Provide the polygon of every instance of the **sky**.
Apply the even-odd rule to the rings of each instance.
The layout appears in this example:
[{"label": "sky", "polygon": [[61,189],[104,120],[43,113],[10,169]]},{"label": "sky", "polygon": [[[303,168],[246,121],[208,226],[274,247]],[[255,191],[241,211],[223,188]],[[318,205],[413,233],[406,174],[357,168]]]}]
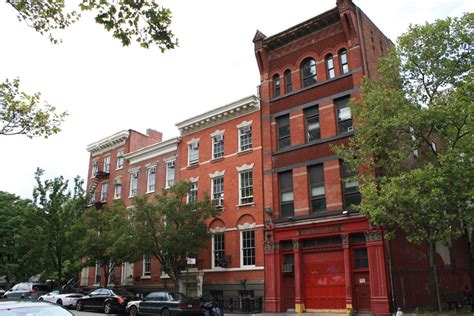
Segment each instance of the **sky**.
[{"label": "sky", "polygon": [[[157,129],[168,139],[180,135],[175,124],[191,117],[256,93],[259,82],[259,74],[252,40],[257,29],[270,36],[333,8],[337,0],[238,0],[202,0],[198,1],[180,0],[162,0],[162,5],[173,11],[173,22],[171,27],[179,42],[179,48],[161,53],[158,47],[146,50],[134,45],[125,47],[94,21],[92,15],[84,13],[81,20],[66,30],[56,33],[63,40],[63,44],[53,45],[49,40],[18,20],[14,11],[5,1],[0,2],[0,81],[20,77],[21,89],[29,93],[42,92],[42,98],[62,111],[69,113],[60,133],[47,139],[41,138],[30,139],[23,136],[0,136],[0,190],[15,194],[25,198],[31,198],[34,185],[34,172],[38,166],[45,170],[45,179],[62,176],[71,181],[75,176],[86,177],[89,160],[87,145],[122,130],[133,129],[143,133],[149,128]],[[410,25],[474,11],[474,0],[403,0],[391,1],[369,0],[353,0],[393,43]]]}]

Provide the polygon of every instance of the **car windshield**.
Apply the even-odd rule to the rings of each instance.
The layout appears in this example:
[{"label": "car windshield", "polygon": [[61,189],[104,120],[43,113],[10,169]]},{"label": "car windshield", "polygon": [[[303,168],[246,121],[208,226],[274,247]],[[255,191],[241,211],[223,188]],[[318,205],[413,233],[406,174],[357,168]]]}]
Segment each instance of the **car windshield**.
[{"label": "car windshield", "polygon": [[32,286],[33,290],[45,292],[49,292],[50,290],[48,286],[44,285],[34,285]]},{"label": "car windshield", "polygon": [[62,308],[57,306],[52,305],[50,306],[35,306],[19,308],[13,308],[5,310],[0,310],[0,314],[3,316],[68,316],[75,315],[70,312]]},{"label": "car windshield", "polygon": [[169,293],[169,294],[171,297],[173,301],[185,301],[187,298],[184,294],[180,293]]},{"label": "car windshield", "polygon": [[114,289],[113,291],[116,295],[121,296],[135,296],[132,293],[126,290],[118,289]]}]

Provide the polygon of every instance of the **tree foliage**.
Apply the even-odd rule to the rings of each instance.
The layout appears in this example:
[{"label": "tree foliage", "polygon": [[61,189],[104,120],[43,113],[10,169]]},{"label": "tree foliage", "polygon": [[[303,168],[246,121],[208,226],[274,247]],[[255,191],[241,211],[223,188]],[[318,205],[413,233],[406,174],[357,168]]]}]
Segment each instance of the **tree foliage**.
[{"label": "tree foliage", "polygon": [[135,213],[134,230],[142,253],[155,257],[160,263],[163,269],[176,283],[182,271],[186,269],[186,257],[195,257],[200,249],[207,247],[209,236],[207,227],[204,221],[210,217],[215,217],[218,212],[211,206],[209,198],[205,197],[202,201],[187,203],[187,197],[190,191],[191,185],[189,181],[184,181],[164,190],[150,202],[145,195],[134,200]]},{"label": "tree foliage", "polygon": [[103,209],[98,209],[94,207],[90,207],[85,211],[77,228],[81,235],[79,252],[83,259],[83,266],[95,266],[98,262],[102,270],[105,282],[102,286],[107,286],[110,274],[116,264],[120,264],[124,262],[134,262],[141,258],[142,253],[137,252],[134,241],[129,222],[127,221],[128,213],[127,209],[121,201],[117,201]]},{"label": "tree foliage", "polygon": [[77,176],[74,180],[74,188],[73,192],[68,190],[69,182],[61,176],[50,180],[41,180],[44,173],[43,169],[37,169],[35,176],[36,184],[33,193],[34,202],[35,206],[34,219],[36,223],[34,231],[36,242],[40,244],[40,247],[43,251],[42,257],[45,263],[45,274],[54,279],[60,284],[69,278],[74,278],[80,270],[79,257],[76,249],[78,237],[75,233],[75,227],[80,219],[86,205],[85,201],[84,192],[82,188],[83,181]]},{"label": "tree foliage", "polygon": [[176,47],[177,41],[170,29],[171,19],[171,11],[154,1],[136,0],[109,1],[99,0],[91,0],[80,3],[77,10],[66,10],[64,1],[43,1],[39,0],[21,1],[10,0],[6,1],[17,11],[19,20],[24,21],[38,32],[42,34],[47,34],[51,42],[56,44],[61,41],[52,33],[59,29],[65,29],[81,18],[80,11],[92,11],[95,15],[95,21],[107,30],[112,32],[114,37],[121,41],[123,46],[128,46],[135,40],[141,47],[146,48],[156,45],[162,52]]},{"label": "tree foliage", "polygon": [[60,126],[67,114],[66,112],[59,113],[55,113],[56,109],[48,103],[41,100],[41,94],[37,93],[30,95],[20,90],[20,79],[15,79],[11,81],[7,79],[4,83],[0,83],[0,135],[14,135],[23,134],[30,138],[38,136],[43,136],[46,138],[52,135],[57,134],[60,130]]}]

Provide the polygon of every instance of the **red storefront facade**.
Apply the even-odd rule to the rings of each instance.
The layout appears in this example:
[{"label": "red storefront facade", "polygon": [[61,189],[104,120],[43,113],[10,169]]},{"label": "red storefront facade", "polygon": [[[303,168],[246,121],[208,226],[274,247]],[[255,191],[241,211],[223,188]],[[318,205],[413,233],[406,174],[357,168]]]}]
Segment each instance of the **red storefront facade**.
[{"label": "red storefront facade", "polygon": [[256,57],[261,77],[260,96],[262,100],[261,118],[262,124],[264,205],[266,216],[265,243],[265,312],[339,311],[344,313],[351,309],[376,314],[390,314],[387,264],[382,231],[370,226],[366,218],[351,209],[350,205],[359,203],[358,183],[343,181],[352,175],[333,150],[333,146],[346,143],[353,134],[352,119],[348,103],[359,98],[363,76],[373,76],[378,58],[383,55],[392,44],[352,1],[337,1],[337,7],[269,38],[258,31],[254,39]]}]

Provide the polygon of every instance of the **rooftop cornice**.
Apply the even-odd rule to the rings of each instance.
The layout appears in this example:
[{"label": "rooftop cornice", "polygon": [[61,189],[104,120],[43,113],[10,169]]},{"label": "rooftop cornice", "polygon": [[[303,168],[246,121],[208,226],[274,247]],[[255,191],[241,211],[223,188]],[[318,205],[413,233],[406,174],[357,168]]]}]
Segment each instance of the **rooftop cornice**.
[{"label": "rooftop cornice", "polygon": [[247,97],[231,103],[212,110],[196,116],[176,124],[177,127],[180,131],[181,135],[186,134],[209,127],[252,112],[256,111],[260,109],[260,102],[259,98],[253,95]]},{"label": "rooftop cornice", "polygon": [[161,155],[177,150],[177,147],[180,140],[179,137],[176,137],[171,139],[151,145],[129,153],[125,155],[125,159],[129,160],[131,164],[137,163],[145,160],[160,156]]},{"label": "rooftop cornice", "polygon": [[108,150],[112,149],[125,143],[129,136],[129,131],[125,130],[124,130],[98,141],[91,144],[87,146],[87,151],[93,154],[94,154]]},{"label": "rooftop cornice", "polygon": [[263,39],[264,46],[268,50],[273,50],[283,46],[295,40],[319,30],[340,20],[340,16],[339,11],[337,7],[334,8],[308,20],[301,23],[286,30],[274,35]]}]

